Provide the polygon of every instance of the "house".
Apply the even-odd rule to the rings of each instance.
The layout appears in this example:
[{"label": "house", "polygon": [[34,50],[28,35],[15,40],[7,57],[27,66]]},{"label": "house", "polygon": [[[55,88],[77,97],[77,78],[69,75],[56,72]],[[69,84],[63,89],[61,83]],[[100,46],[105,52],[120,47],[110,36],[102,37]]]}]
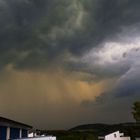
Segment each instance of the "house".
[{"label": "house", "polygon": [[54,136],[46,136],[34,135],[34,132],[32,136],[31,133],[29,136],[29,130],[32,130],[32,126],[26,125],[28,124],[24,124],[20,122],[19,122],[9,119],[2,117],[0,117],[0,140],[56,140],[56,137]]},{"label": "house", "polygon": [[32,129],[29,131],[28,138],[24,139],[16,139],[19,140],[56,140],[56,136],[48,135],[46,137],[46,134],[41,133],[41,130],[36,129]]},{"label": "house", "polygon": [[118,131],[111,133],[104,136],[99,136],[98,139],[101,140],[131,140],[131,138],[129,137],[125,137],[123,133],[121,133]]},{"label": "house", "polygon": [[33,127],[13,120],[2,117],[0,117],[0,140],[7,140],[11,139],[24,138],[28,137],[28,130],[29,130]]},{"label": "house", "polygon": [[17,139],[13,139],[16,140],[56,140],[56,137],[54,136],[38,136],[34,137],[25,138]]}]

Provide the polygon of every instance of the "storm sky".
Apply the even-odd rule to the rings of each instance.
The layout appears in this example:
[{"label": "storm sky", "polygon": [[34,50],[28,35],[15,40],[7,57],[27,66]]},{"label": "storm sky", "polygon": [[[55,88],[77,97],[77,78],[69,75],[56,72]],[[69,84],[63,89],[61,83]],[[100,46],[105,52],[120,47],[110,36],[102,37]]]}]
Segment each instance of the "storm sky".
[{"label": "storm sky", "polygon": [[113,123],[134,121],[131,113],[133,102],[140,100],[140,24],[140,0],[0,0],[0,115],[6,117],[29,124],[37,128],[44,129],[67,129],[80,124],[99,123]]}]

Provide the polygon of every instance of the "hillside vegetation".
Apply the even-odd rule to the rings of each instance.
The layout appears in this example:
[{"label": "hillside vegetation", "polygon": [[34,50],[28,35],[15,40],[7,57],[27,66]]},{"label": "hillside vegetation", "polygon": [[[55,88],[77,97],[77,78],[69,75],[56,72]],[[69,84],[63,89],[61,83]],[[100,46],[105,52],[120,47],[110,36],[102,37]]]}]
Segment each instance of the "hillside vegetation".
[{"label": "hillside vegetation", "polygon": [[68,130],[58,130],[52,131],[54,130],[49,131],[43,130],[40,131],[41,134],[49,135],[53,135],[57,137],[57,140],[97,140],[98,138],[98,136],[104,136],[115,131],[119,131],[124,133],[126,137],[127,136],[130,136],[132,140],[136,138],[134,137],[140,137],[140,123],[122,123],[120,124],[90,124],[80,125],[75,127]]}]

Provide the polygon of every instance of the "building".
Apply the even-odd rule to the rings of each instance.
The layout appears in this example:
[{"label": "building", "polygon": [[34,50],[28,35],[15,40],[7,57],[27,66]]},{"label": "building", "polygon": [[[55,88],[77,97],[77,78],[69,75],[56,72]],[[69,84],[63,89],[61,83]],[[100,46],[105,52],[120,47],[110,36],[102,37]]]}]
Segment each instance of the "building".
[{"label": "building", "polygon": [[31,137],[27,138],[15,139],[16,140],[56,140],[56,137],[54,136],[39,136],[35,137]]},{"label": "building", "polygon": [[123,133],[121,133],[118,131],[111,133],[104,136],[99,136],[98,139],[101,140],[131,140],[131,138],[129,137],[125,137]]},{"label": "building", "polygon": [[29,130],[33,127],[16,121],[1,117],[0,118],[0,140],[7,140],[11,139],[24,138],[28,137],[28,130]]}]

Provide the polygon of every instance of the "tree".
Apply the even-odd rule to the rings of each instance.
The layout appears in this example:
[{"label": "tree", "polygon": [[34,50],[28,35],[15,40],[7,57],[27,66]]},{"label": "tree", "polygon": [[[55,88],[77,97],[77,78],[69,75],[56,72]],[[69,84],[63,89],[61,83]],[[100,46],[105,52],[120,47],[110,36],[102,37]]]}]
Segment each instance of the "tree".
[{"label": "tree", "polygon": [[137,123],[138,121],[140,124],[140,101],[138,101],[134,103],[133,106],[133,113],[132,111],[133,116]]}]

